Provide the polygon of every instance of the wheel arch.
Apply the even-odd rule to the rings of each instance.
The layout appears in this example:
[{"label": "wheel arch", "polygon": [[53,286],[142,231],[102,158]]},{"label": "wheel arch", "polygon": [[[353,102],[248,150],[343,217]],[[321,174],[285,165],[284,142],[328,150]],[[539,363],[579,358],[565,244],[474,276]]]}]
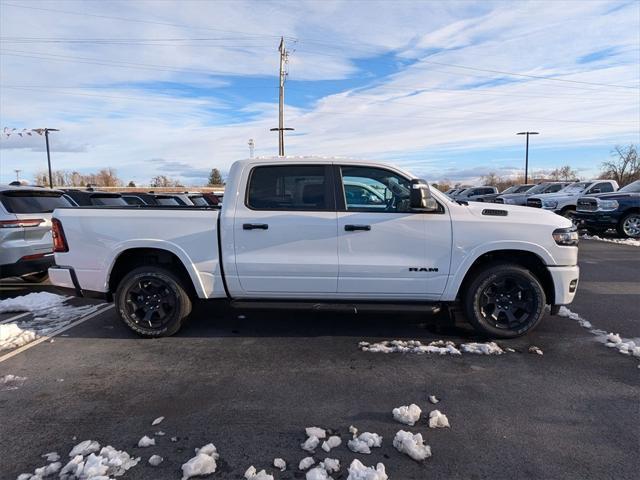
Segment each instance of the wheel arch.
[{"label": "wheel arch", "polygon": [[113,293],[127,273],[140,266],[151,265],[167,268],[184,281],[185,286],[191,295],[204,296],[204,291],[197,273],[193,268],[189,268],[179,256],[179,255],[167,248],[143,246],[122,249],[115,255],[111,263],[107,279],[107,283],[108,291]]}]

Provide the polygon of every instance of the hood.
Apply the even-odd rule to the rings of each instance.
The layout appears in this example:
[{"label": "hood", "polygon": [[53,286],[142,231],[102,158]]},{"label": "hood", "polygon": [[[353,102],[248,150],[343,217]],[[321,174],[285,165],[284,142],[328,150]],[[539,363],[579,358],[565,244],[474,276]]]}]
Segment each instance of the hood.
[{"label": "hood", "polygon": [[[486,221],[514,223],[539,224],[552,226],[555,228],[567,228],[572,226],[572,222],[568,219],[564,217],[547,210],[516,205],[506,204],[487,204],[470,202],[466,208],[475,216],[486,220]],[[496,215],[489,212],[484,212],[487,211],[506,212],[506,215],[502,214]]]},{"label": "hood", "polygon": [[589,195],[585,195],[583,196],[589,198],[610,199],[617,199],[633,197],[640,198],[640,192],[610,192],[606,193]]},{"label": "hood", "polygon": [[495,196],[502,198],[506,198],[512,199],[519,198],[523,198],[527,196],[526,192],[522,192],[524,193],[518,193],[502,194],[498,194]]},{"label": "hood", "polygon": [[530,197],[532,198],[549,199],[558,198],[578,196],[588,196],[590,195],[585,195],[582,193],[576,193],[558,192],[554,193],[539,194],[533,195]]}]

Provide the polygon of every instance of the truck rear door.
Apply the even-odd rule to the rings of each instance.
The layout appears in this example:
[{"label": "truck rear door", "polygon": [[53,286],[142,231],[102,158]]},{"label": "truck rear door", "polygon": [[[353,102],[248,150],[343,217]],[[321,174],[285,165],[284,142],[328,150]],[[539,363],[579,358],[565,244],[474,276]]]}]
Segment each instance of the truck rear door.
[{"label": "truck rear door", "polygon": [[335,294],[337,289],[338,264],[337,243],[337,224],[332,166],[319,164],[288,165],[277,164],[255,166],[249,171],[245,198],[237,201],[234,222],[234,238],[236,269],[240,286],[245,295],[249,296],[253,293],[267,294],[272,293],[279,297],[300,293],[317,295]]}]

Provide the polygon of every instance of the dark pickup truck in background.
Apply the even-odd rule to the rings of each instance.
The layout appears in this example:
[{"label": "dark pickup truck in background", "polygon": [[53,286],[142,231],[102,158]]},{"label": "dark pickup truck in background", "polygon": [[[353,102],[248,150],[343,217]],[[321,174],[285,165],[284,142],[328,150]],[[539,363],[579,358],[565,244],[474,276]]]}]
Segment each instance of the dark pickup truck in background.
[{"label": "dark pickup truck in background", "polygon": [[631,238],[640,238],[640,179],[614,192],[580,197],[577,202],[577,208],[574,218],[578,226],[593,234],[600,234],[609,229],[615,229],[620,236]]}]

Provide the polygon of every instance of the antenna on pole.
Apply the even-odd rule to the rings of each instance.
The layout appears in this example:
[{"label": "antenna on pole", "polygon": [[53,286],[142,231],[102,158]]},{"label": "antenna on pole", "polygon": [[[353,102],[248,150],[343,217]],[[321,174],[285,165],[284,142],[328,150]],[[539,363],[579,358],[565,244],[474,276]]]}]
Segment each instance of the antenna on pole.
[{"label": "antenna on pole", "polygon": [[291,128],[284,128],[284,86],[287,74],[285,70],[285,66],[288,61],[289,52],[286,50],[284,37],[281,37],[281,41],[278,49],[280,53],[280,62],[279,85],[279,124],[278,128],[271,128],[270,131],[278,131],[279,135],[279,156],[285,156],[284,137],[284,131],[287,130],[291,131],[295,129]]},{"label": "antenna on pole", "polygon": [[249,148],[249,156],[251,159],[254,158],[254,153],[255,143],[253,138],[250,138],[248,142]]}]

